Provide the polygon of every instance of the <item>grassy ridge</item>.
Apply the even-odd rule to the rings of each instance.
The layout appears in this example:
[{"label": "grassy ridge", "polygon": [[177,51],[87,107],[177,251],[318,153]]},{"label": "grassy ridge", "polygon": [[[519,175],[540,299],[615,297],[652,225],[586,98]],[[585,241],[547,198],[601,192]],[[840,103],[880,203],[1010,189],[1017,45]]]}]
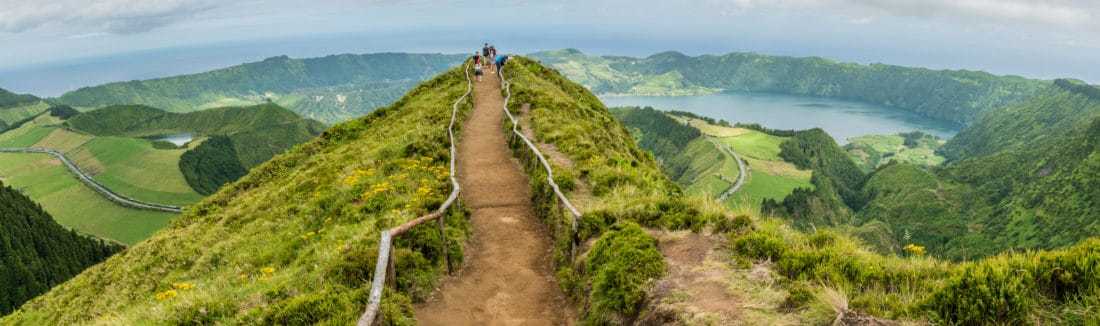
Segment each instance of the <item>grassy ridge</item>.
[{"label": "grassy ridge", "polygon": [[[696,207],[682,193],[678,186],[661,172],[656,160],[638,146],[627,129],[618,123],[600,101],[585,88],[567,80],[557,72],[528,59],[520,57],[509,60],[505,74],[512,86],[512,106],[531,104],[531,109],[525,119],[539,141],[552,144],[572,163],[571,167],[553,163],[558,181],[575,201],[583,203],[579,239],[582,244],[589,239],[596,239],[591,248],[581,248],[576,260],[570,260],[568,232],[556,232],[557,247],[556,254],[559,281],[566,293],[585,307],[583,321],[592,324],[626,324],[638,317],[651,283],[665,273],[665,267],[653,237],[638,226],[662,229],[700,228],[719,217],[705,208]],[[531,163],[528,168],[537,211],[553,230],[568,230],[569,220],[554,204],[555,199],[543,179],[546,173]]]},{"label": "grassy ridge", "polygon": [[[317,139],[299,146],[252,170],[248,175],[191,208],[169,228],[36,299],[0,323],[35,324],[105,323],[110,324],[175,324],[198,323],[247,324],[319,324],[342,325],[355,322],[365,305],[376,254],[379,230],[402,223],[439,206],[449,190],[446,165],[448,160],[446,125],[450,118],[450,104],[465,92],[466,82],[461,70],[454,69],[418,87],[397,103],[363,118],[335,126]],[[454,252],[436,253],[438,234],[429,228],[421,228],[396,242],[398,292],[388,293],[382,309],[387,321],[404,324],[411,323],[409,299],[420,299],[430,292],[442,266],[441,255],[448,254],[460,261],[465,229],[463,217],[451,217],[448,239]]]}]

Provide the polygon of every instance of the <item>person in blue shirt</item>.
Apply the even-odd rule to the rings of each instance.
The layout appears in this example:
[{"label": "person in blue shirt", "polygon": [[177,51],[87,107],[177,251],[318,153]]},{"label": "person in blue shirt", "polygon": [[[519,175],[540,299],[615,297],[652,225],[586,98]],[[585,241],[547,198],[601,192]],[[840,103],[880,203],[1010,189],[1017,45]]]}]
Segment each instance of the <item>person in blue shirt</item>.
[{"label": "person in blue shirt", "polygon": [[506,55],[500,55],[496,56],[494,64],[496,69],[501,69],[505,65],[507,60],[508,60],[508,56]]}]

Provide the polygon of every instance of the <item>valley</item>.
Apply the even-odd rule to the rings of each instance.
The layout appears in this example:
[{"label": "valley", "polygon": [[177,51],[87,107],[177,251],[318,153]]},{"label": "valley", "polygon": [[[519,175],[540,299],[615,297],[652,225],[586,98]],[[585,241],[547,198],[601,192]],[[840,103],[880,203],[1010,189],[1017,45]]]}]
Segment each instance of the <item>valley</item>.
[{"label": "valley", "polygon": [[[75,112],[59,113],[61,109],[44,110],[16,128],[0,134],[0,148],[42,148],[57,151],[109,192],[153,205],[188,206],[197,202],[210,192],[244,174],[247,169],[320,132],[320,123],[303,120],[283,109],[273,107],[250,109],[219,108],[188,115],[165,116],[165,112],[150,108],[132,107],[114,107],[81,114]],[[82,183],[55,158],[40,154],[4,153],[5,162],[0,167],[0,178],[40,203],[62,225],[85,233],[131,245],[146,238],[165,226],[178,214],[127,207],[111,201]],[[211,150],[206,141],[210,136],[241,149]],[[179,135],[185,130],[189,140],[179,144],[155,140],[162,135]],[[230,175],[224,164],[237,167],[238,175]],[[193,132],[209,136],[194,137]]]}]

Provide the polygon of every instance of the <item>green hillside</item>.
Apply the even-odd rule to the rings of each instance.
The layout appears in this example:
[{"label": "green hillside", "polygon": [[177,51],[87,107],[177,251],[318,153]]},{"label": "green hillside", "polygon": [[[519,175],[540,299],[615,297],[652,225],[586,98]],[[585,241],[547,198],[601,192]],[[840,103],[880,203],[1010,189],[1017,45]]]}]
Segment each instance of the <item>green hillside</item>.
[{"label": "green hillside", "polygon": [[283,56],[202,73],[139,81],[120,82],[85,88],[63,94],[57,101],[79,107],[97,107],[137,104],[160,108],[173,112],[189,112],[218,107],[255,105],[270,100],[307,118],[332,123],[349,120],[391,103],[416,84],[463,60],[465,55],[381,53],[360,55],[347,54],[305,59],[293,59]]},{"label": "green hillside", "polygon": [[20,123],[23,123],[37,115],[47,110],[50,106],[44,101],[34,101],[36,102],[22,103],[7,107],[0,107],[0,132],[18,127]]},{"label": "green hillside", "polygon": [[[0,147],[47,147],[61,151],[99,182],[126,195],[142,200],[189,204],[202,197],[188,187],[177,167],[159,151],[146,141],[138,142],[132,139],[111,137],[102,139],[70,132],[60,128],[62,122],[57,116],[41,115],[17,128],[0,134]],[[0,157],[0,180],[19,190],[39,204],[63,226],[88,234],[129,244],[138,242],[166,225],[175,214],[125,208],[110,201],[83,184],[58,161],[44,154],[2,153]],[[94,143],[109,150],[101,154],[89,151],[87,145]],[[101,156],[108,162],[117,164],[104,164],[99,160]],[[176,157],[184,150],[176,150]]]},{"label": "green hillside", "polygon": [[570,78],[601,94],[646,95],[695,95],[729,91],[761,92],[824,97],[858,101],[902,109],[931,117],[965,124],[973,121],[984,112],[1019,102],[1036,94],[1049,83],[1012,76],[997,76],[982,72],[935,70],[878,64],[868,65],[838,62],[817,57],[801,58],[743,53],[691,57],[675,52],[665,52],[644,58],[591,56],[571,49],[536,53],[531,56],[561,71]]},{"label": "green hillside", "polygon": [[17,105],[37,102],[41,99],[29,94],[17,94],[4,89],[0,88],[0,108],[16,106]]},{"label": "green hillside", "polygon": [[737,161],[718,146],[725,146],[739,154],[746,163],[749,173],[742,188],[727,199],[725,204],[732,208],[748,207],[757,211],[764,199],[781,200],[798,188],[812,188],[809,170],[800,169],[779,157],[780,145],[788,138],[768,134],[758,130],[722,125],[711,119],[682,112],[666,113],[648,108],[616,108],[611,110],[623,124],[629,128],[641,147],[653,153],[660,163],[661,169],[690,195],[699,195],[715,198],[730,189],[739,176]]},{"label": "green hillside", "polygon": [[18,191],[0,182],[0,253],[0,290],[0,315],[9,314],[25,302],[76,275],[86,268],[103,260],[121,250],[121,246],[86,237],[59,225],[40,206]]},{"label": "green hillside", "polygon": [[1087,90],[1096,88],[1065,79],[1055,81],[1055,85],[1045,89],[1037,96],[1028,100],[985,115],[970,128],[966,128],[945,145],[941,151],[949,160],[956,161],[977,156],[987,155],[1005,150],[1042,142],[1050,138],[1058,138],[1079,130],[1090,122],[1091,118],[1100,116],[1100,95],[1093,95]]},{"label": "green hillside", "polygon": [[243,176],[246,171],[297,144],[307,141],[320,133],[325,127],[318,121],[303,119],[293,112],[273,104],[263,104],[249,107],[226,107],[187,113],[172,113],[145,106],[112,106],[77,115],[67,121],[66,125],[75,131],[105,138],[136,137],[146,138],[183,133],[192,133],[198,137],[215,137],[186,151],[166,150],[157,153],[175,152],[173,159],[189,185],[201,194],[210,194],[222,185]]},{"label": "green hillside", "polygon": [[[335,126],[316,139],[293,149],[253,169],[247,176],[193,206],[166,229],[32,301],[0,323],[35,324],[103,323],[108,324],[344,324],[354,323],[365,306],[376,255],[379,230],[401,224],[440,205],[450,188],[446,170],[448,159],[446,125],[450,118],[450,103],[463,94],[467,85],[461,70],[454,69],[422,85],[394,105],[356,120]],[[398,291],[387,294],[383,312],[388,320],[401,321],[412,308],[408,306],[409,294],[430,291],[443,263],[439,253],[425,252],[418,248],[437,248],[438,237],[428,229],[398,241]],[[449,231],[450,248],[460,248],[465,231],[461,217],[448,219],[455,223]]]},{"label": "green hillside", "polygon": [[934,136],[915,131],[916,132],[903,133],[892,135],[870,135],[857,137],[849,139],[849,143],[843,147],[864,172],[870,172],[881,166],[894,161],[928,167],[939,166],[945,162],[945,158],[936,152],[947,142]]}]

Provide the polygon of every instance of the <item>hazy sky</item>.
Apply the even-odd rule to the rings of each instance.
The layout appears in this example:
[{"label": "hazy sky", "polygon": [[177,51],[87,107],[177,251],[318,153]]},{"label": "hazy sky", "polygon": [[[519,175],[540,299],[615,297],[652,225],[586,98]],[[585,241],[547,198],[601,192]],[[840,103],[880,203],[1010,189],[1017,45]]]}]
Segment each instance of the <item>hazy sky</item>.
[{"label": "hazy sky", "polygon": [[[570,47],[600,54],[644,55],[665,50],[677,50],[690,54],[744,51],[803,56],[821,56],[860,62],[879,62],[940,68],[963,68],[1047,78],[1068,76],[1100,82],[1100,0],[610,0],[575,0],[553,1],[511,0],[443,1],[417,0],[326,0],[304,1],[276,0],[234,1],[210,0],[0,0],[0,70],[86,57],[143,50],[245,42],[277,53],[277,39],[333,38],[322,50],[333,52],[395,51],[450,52],[472,49],[479,40],[490,39],[515,52]],[[357,35],[346,41],[331,35]]]}]

